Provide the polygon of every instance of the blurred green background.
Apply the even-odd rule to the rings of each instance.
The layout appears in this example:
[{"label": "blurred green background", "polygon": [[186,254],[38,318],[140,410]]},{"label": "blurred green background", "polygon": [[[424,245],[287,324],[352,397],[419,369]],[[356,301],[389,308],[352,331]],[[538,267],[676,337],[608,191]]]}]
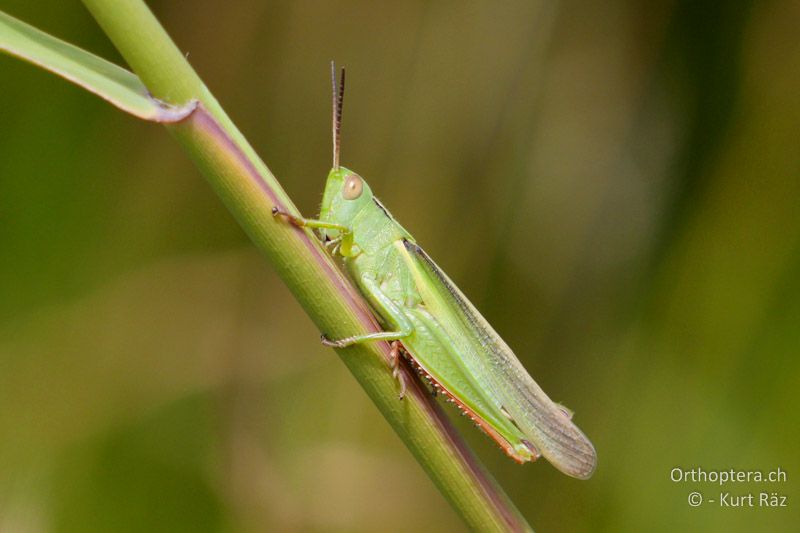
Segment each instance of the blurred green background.
[{"label": "blurred green background", "polygon": [[[363,174],[377,194],[499,330],[546,392],[576,411],[575,419],[597,446],[600,467],[589,482],[570,480],[545,463],[519,467],[506,458],[488,439],[459,420],[465,436],[531,522],[540,531],[789,531],[800,523],[796,476],[800,473],[800,149],[800,5],[796,2],[433,2],[269,2],[252,0],[175,2],[151,0],[153,10],[304,213],[315,214],[330,161],[329,60],[348,66],[341,162]],[[139,122],[70,84],[4,55],[0,72],[0,531],[458,531],[464,527],[335,356],[318,343],[318,333],[163,128]],[[2,0],[0,9],[121,64],[121,59],[79,2]],[[674,468],[785,470],[787,482],[768,484],[673,483],[669,472]],[[709,498],[767,491],[789,496],[787,509],[690,508],[686,496],[696,489]]]}]

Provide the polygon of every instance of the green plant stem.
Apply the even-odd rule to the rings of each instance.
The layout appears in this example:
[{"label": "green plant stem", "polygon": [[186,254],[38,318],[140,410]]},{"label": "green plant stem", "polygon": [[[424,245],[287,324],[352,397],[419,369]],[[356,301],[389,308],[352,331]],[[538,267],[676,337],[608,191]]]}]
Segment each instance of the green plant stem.
[{"label": "green plant stem", "polygon": [[[144,3],[140,0],[82,0],[86,6],[135,72],[155,97],[172,104],[182,104],[196,98],[202,105],[187,120],[165,126],[187,151],[215,190],[258,248],[263,252],[317,327],[333,337],[341,337],[380,329],[359,294],[338,270],[312,234],[275,220],[270,213],[275,205],[294,213],[298,212],[277,181],[232,122]],[[398,385],[388,369],[388,346],[382,343],[371,346],[356,346],[337,351],[341,358],[444,495],[471,528],[482,531],[523,531],[531,529],[516,508],[462,442],[440,409],[410,372],[406,377],[410,385],[406,399],[398,401]]]}]

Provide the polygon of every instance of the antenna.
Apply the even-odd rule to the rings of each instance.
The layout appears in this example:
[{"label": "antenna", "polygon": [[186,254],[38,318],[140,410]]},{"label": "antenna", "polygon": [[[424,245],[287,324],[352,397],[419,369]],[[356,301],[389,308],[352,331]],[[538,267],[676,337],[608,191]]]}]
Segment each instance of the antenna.
[{"label": "antenna", "polygon": [[342,66],[338,94],[337,96],[337,88],[335,66],[334,60],[331,63],[332,97],[332,123],[333,145],[333,170],[339,170],[340,140],[340,136],[342,116],[343,100],[345,84],[345,68]]}]

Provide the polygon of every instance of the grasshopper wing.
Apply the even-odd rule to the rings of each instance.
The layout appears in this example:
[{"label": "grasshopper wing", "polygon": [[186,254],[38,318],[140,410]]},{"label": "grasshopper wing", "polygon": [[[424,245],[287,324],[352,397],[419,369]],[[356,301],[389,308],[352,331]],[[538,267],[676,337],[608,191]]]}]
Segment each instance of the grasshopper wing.
[{"label": "grasshopper wing", "polygon": [[[419,246],[409,240],[404,240],[405,249],[416,259],[417,275],[424,275],[426,283],[419,285],[423,300],[455,338],[466,345],[481,347],[480,353],[464,363],[477,366],[476,370],[486,377],[487,384],[498,400],[498,408],[508,416],[539,452],[560,471],[575,478],[585,479],[591,477],[596,465],[596,453],[592,444],[576,425],[572,423],[565,409],[553,402],[531,377],[508,346],[449,278]],[[476,352],[465,349],[464,354]],[[434,309],[439,304],[443,309]]]}]

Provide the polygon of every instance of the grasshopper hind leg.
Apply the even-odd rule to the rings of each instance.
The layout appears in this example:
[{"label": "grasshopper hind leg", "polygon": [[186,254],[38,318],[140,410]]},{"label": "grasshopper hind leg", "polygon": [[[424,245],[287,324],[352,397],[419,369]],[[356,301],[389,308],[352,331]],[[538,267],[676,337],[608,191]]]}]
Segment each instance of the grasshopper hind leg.
[{"label": "grasshopper hind leg", "polygon": [[400,368],[402,347],[399,341],[396,340],[390,343],[391,348],[389,356],[390,358],[390,366],[392,370],[392,375],[399,383],[400,387],[399,400],[404,398],[406,391],[406,384],[405,377]]},{"label": "grasshopper hind leg", "polygon": [[356,344],[373,341],[389,341],[391,346],[390,355],[390,366],[393,377],[400,382],[400,399],[403,399],[406,392],[406,384],[404,375],[400,370],[400,356],[402,348],[400,341],[413,333],[414,327],[412,323],[395,302],[381,290],[380,286],[372,276],[364,275],[361,279],[362,283],[367,289],[372,298],[375,306],[384,317],[389,317],[398,327],[398,331],[386,331],[352,336],[336,340],[329,339],[326,335],[322,334],[322,343],[327,346],[338,348],[344,348]]},{"label": "grasshopper hind leg", "polygon": [[[407,389],[405,377],[400,368],[402,347],[399,340],[394,340],[390,343],[389,364],[393,377],[398,381],[400,388],[399,399],[403,400]],[[362,342],[363,338],[354,342],[350,340],[351,338],[342,339],[338,341],[329,340],[324,334],[321,338],[323,344],[327,346],[340,348],[351,345],[357,342]]]}]

